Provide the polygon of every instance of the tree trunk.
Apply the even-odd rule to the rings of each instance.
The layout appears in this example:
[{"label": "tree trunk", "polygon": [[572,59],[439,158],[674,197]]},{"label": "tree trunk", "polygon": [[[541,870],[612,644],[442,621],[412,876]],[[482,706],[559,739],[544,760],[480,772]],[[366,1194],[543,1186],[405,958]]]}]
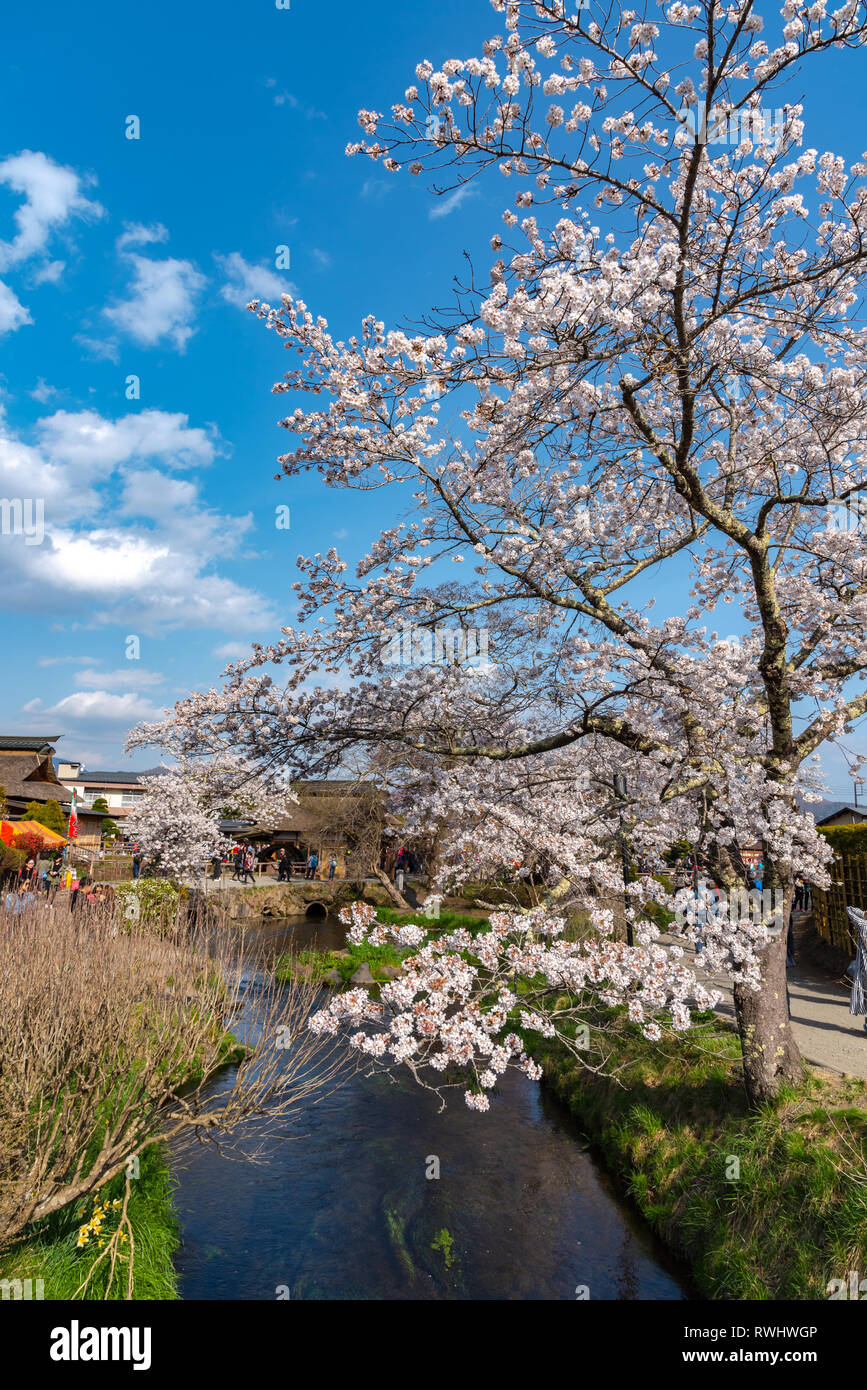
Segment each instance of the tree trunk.
[{"label": "tree trunk", "polygon": [[378,868],[374,868],[375,875],[386,889],[393,903],[402,911],[409,912],[413,910],[411,906],[405,899],[391,882],[383,871]]},{"label": "tree trunk", "polygon": [[762,986],[758,993],[736,984],[733,994],[742,1051],[745,1087],[750,1106],[755,1107],[774,1100],[783,1084],[800,1081],[804,1069],[800,1053],[792,1032],[786,978],[786,955],[787,929],[792,893],[786,888],[782,930],[759,954]]}]

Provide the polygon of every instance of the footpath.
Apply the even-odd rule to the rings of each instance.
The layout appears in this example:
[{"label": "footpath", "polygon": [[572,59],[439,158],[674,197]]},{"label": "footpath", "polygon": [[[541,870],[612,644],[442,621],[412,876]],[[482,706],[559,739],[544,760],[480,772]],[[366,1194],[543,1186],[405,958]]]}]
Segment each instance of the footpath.
[{"label": "footpath", "polygon": [[[787,970],[791,1014],[795,1037],[802,1055],[810,1063],[834,1072],[856,1076],[867,1080],[867,1032],[864,1018],[849,1014],[851,985],[845,976],[835,976],[799,959],[798,963]],[[704,980],[723,995],[716,1011],[724,1015],[734,1018],[731,983],[724,975],[706,975]],[[690,946],[686,952],[690,957],[695,954]],[[798,933],[799,913],[796,917],[796,937]]]}]

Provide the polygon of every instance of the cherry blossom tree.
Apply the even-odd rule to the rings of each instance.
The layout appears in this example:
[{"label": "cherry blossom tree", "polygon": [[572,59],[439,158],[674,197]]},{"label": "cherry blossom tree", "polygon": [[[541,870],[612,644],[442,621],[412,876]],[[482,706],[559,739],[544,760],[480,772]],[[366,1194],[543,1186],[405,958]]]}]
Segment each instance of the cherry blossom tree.
[{"label": "cherry blossom tree", "polygon": [[145,791],[126,820],[126,829],[143,858],[156,872],[175,877],[200,874],[213,854],[222,854],[231,843],[220,830],[221,819],[242,814],[251,819],[277,823],[297,799],[289,790],[274,786],[228,753],[217,762],[203,758],[183,758],[180,763],[139,779]]},{"label": "cherry blossom tree", "polygon": [[[867,479],[863,289],[867,219],[866,166],[809,147],[805,107],[783,101],[788,81],[820,60],[840,64],[865,41],[865,4],[785,3],[779,15],[761,16],[752,0],[581,8],[574,16],[562,0],[492,0],[506,24],[474,57],[422,64],[392,113],[360,112],[364,140],[348,146],[394,173],[427,174],[441,193],[496,170],[515,186],[485,274],[471,266],[449,305],[409,332],[366,318],[357,336],[337,339],[301,299],[250,306],[297,361],[273,390],[312,398],[281,421],[294,438],[280,464],[289,479],[317,469],[332,489],[388,489],[410,515],[381,532],[352,579],[336,550],[300,559],[298,624],[230,670],[224,689],[181,701],[169,726],[145,736],[176,739],[185,750],[232,748],[256,766],[334,767],[351,750],[382,746],[436,769],[426,811],[448,817],[473,802],[489,856],[505,858],[529,828],[549,842],[551,875],[618,885],[612,839],[619,814],[648,849],[688,838],[727,893],[747,882],[741,849],[761,845],[767,885],[789,909],[796,874],[825,883],[827,851],[794,800],[825,741],[840,738],[867,709],[867,554],[863,524],[848,524]],[[801,1072],[786,1005],[784,932],[764,933],[744,916],[719,949],[732,968],[748,1095],[759,1104]],[[604,937],[604,966],[580,974],[614,998],[647,997],[683,1022],[691,973],[645,937],[632,949]],[[452,962],[449,988],[472,1010],[483,992]],[[588,811],[573,784],[591,764],[598,788]],[[529,970],[528,942],[506,941],[513,926],[491,928]],[[611,778],[627,773],[628,805],[613,803]]]}]

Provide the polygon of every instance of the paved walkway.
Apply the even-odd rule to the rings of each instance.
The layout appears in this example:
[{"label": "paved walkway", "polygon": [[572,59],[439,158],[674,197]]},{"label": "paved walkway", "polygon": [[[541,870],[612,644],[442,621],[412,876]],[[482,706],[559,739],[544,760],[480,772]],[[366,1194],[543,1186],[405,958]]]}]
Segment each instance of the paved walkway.
[{"label": "paved walkway", "polygon": [[[792,1021],[796,1040],[804,1058],[815,1065],[843,1074],[855,1075],[867,1080],[867,1031],[864,1026],[864,1018],[849,1014],[850,987],[849,983],[801,961],[787,972]],[[718,1012],[734,1018],[731,984],[724,975],[705,976],[706,981],[722,993],[723,998],[718,1007]],[[693,956],[692,948],[687,948],[687,955]]]}]

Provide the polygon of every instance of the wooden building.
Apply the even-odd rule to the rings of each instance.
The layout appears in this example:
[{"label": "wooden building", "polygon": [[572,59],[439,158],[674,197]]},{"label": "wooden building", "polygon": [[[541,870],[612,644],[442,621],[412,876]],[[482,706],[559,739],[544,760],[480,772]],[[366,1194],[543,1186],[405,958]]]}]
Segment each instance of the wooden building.
[{"label": "wooden building", "polygon": [[68,816],[72,797],[70,791],[59,778],[54,766],[55,746],[60,736],[39,736],[1,735],[0,740],[0,783],[6,794],[6,818],[13,820],[23,819],[27,802],[35,801],[44,804],[51,800],[58,802],[64,814]]},{"label": "wooden building", "polygon": [[337,859],[335,878],[361,878],[370,875],[379,863],[385,822],[384,799],[375,784],[348,779],[327,779],[298,783],[293,790],[299,799],[276,829],[263,826],[233,827],[231,833],[256,842],[263,856],[271,860],[284,848],[288,851],[293,874],[303,873],[309,855],[314,851],[318,857],[317,876],[327,878],[330,857]]}]

